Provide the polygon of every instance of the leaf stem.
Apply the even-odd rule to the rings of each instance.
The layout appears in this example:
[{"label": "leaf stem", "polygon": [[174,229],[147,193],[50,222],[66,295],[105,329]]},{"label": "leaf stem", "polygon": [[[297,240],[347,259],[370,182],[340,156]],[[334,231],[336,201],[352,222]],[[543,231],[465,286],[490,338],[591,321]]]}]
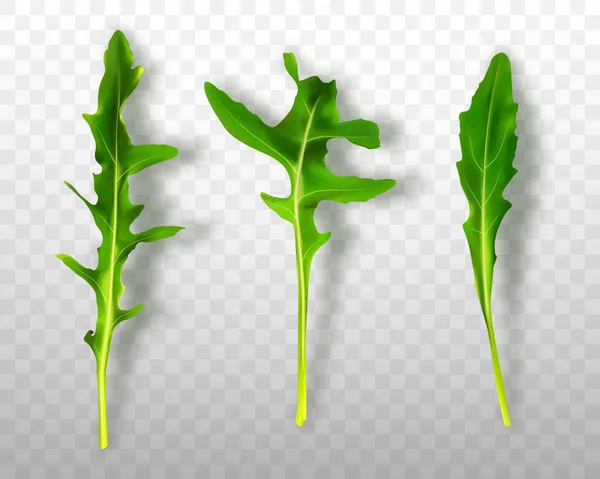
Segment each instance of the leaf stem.
[{"label": "leaf stem", "polygon": [[99,447],[104,450],[108,445],[108,426],[107,421],[106,398],[106,369],[107,363],[106,359],[99,359],[97,367],[98,399],[98,429]]},{"label": "leaf stem", "polygon": [[295,241],[298,279],[298,391],[296,421],[297,426],[303,426],[307,416],[306,357],[306,341],[307,319],[308,289],[308,280],[304,266],[302,242],[299,223],[294,227],[295,233]]},{"label": "leaf stem", "polygon": [[507,428],[511,426],[511,421],[506,398],[505,393],[502,373],[498,354],[493,325],[491,321],[486,321],[487,325],[489,339],[493,365],[495,381],[499,403],[504,424]]}]

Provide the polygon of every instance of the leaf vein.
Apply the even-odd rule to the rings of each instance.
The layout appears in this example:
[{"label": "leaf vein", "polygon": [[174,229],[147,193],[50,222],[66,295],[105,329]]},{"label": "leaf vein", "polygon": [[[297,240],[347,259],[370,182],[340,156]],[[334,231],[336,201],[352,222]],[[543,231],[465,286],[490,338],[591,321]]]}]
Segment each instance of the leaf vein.
[{"label": "leaf vein", "polygon": [[316,190],[306,194],[297,199],[300,202],[308,197],[317,193],[328,192],[342,192],[359,191],[363,191],[364,189],[365,188],[361,188],[347,189],[340,188],[336,189],[326,189]]},{"label": "leaf vein", "polygon": [[311,252],[314,247],[318,245],[319,241],[319,239],[317,239],[317,240],[313,242],[303,255],[302,260],[304,261],[307,255]]},{"label": "leaf vein", "polygon": [[473,191],[468,181],[465,176],[464,181],[464,182],[467,187],[471,193],[471,194],[477,205],[481,210],[482,208],[482,206],[477,198],[477,197]]},{"label": "leaf vein", "polygon": [[136,245],[141,242],[147,242],[148,239],[152,238],[161,234],[161,232],[156,232],[154,234],[140,238],[137,238],[122,248],[117,256],[114,261],[115,265],[118,260],[123,252],[133,245],[135,246]]},{"label": "leaf vein", "polygon": [[372,135],[367,135],[347,136],[343,136],[339,137],[334,135],[318,135],[320,136],[316,136],[309,138],[308,138],[307,142],[310,142],[319,139],[327,138],[328,139],[338,138],[342,138],[350,140],[350,139],[367,138],[374,136]]},{"label": "leaf vein", "polygon": [[500,177],[501,177],[500,173],[504,170],[505,165],[503,165],[496,177],[496,181],[492,189],[485,199],[484,200],[483,205],[485,206],[492,196],[499,183]]},{"label": "leaf vein", "polygon": [[469,126],[467,122],[466,127],[466,128],[469,144],[471,156],[473,160],[473,161],[480,171],[483,172],[482,168],[475,157],[474,151],[471,138]]},{"label": "leaf vein", "polygon": [[116,161],[115,157],[108,146],[108,145],[102,133],[102,132],[98,126],[92,122],[92,125],[95,127],[99,134],[103,143],[113,162],[116,166],[117,161]]},{"label": "leaf vein", "polygon": [[141,164],[152,160],[156,158],[162,156],[159,154],[157,154],[139,161],[132,165],[120,175],[117,181],[121,179],[124,176],[132,169]]},{"label": "leaf vein", "polygon": [[508,123],[507,124],[503,138],[498,151],[494,158],[486,167],[491,167],[491,166],[499,157],[502,151],[503,146],[506,138],[507,136],[509,126]]},{"label": "leaf vein", "polygon": [[484,237],[487,236],[487,235],[490,230],[494,225],[499,218],[501,217],[502,213],[501,211],[492,222],[486,230],[484,234]]}]

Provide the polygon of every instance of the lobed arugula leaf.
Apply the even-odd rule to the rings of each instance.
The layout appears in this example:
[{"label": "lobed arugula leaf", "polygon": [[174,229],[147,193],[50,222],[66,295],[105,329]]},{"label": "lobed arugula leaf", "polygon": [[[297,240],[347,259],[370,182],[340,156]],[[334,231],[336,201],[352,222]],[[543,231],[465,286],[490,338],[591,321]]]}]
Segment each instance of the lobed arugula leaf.
[{"label": "lobed arugula leaf", "polygon": [[104,55],[105,72],[99,87],[97,113],[83,115],[91,130],[96,144],[95,158],[102,168],[101,173],[94,175],[94,189],[97,195],[97,201],[94,205],[86,199],[70,183],[65,184],[87,205],[102,236],[102,241],[98,251],[98,263],[95,269],[86,268],[69,255],[61,254],[57,255],[73,272],[85,280],[95,292],[98,312],[95,332],[90,329],[84,338],[91,348],[96,359],[97,370],[99,419],[99,444],[102,449],[108,446],[108,435],[106,405],[106,370],[112,335],[118,324],[137,315],[143,309],[141,304],[126,310],[120,308],[120,299],[124,291],[122,272],[125,261],[138,244],[158,241],[172,236],[184,228],[177,226],[159,226],[140,233],[132,233],[129,228],[143,210],[143,205],[134,205],[129,201],[128,182],[129,177],[152,165],[177,157],[177,148],[165,145],[133,145],[130,140],[121,113],[123,106],[140,81],[144,67],[132,68],[133,56],[126,38],[122,32],[116,30]]},{"label": "lobed arugula leaf", "polygon": [[513,166],[517,143],[517,138],[515,134],[517,105],[513,100],[510,62],[506,54],[500,53],[493,57],[488,70],[474,96],[469,110],[460,114],[460,139],[462,158],[457,164],[461,184],[469,202],[470,216],[463,226],[469,246],[475,277],[475,285],[487,328],[490,344],[497,390],[503,420],[506,427],[511,424],[505,393],[492,320],[492,294],[493,272],[496,259],[495,241],[501,221],[512,205],[501,194],[517,171]]},{"label": "lobed arugula leaf", "polygon": [[296,84],[298,91],[291,110],[277,126],[271,128],[242,104],[231,99],[227,94],[210,83],[205,83],[205,92],[212,108],[227,131],[238,140],[254,149],[270,156],[282,164],[289,176],[291,184],[291,193],[287,198],[275,197],[262,192],[261,196],[265,203],[282,218],[292,224],[294,229],[298,283],[298,402],[296,422],[301,427],[306,419],[306,335],[309,277],[312,260],[318,249],[328,241],[331,233],[322,233],[317,230],[314,220],[314,212],[320,201],[327,200],[343,203],[354,201],[366,201],[390,189],[396,184],[392,179],[373,180],[349,176],[337,176],[328,170],[325,163],[327,141],[333,138],[344,138],[359,146],[372,149],[380,146],[378,127],[375,123],[360,119],[340,123],[336,103],[337,91],[335,81],[325,83],[315,76],[300,80],[295,56],[287,52],[284,56],[285,68]]}]

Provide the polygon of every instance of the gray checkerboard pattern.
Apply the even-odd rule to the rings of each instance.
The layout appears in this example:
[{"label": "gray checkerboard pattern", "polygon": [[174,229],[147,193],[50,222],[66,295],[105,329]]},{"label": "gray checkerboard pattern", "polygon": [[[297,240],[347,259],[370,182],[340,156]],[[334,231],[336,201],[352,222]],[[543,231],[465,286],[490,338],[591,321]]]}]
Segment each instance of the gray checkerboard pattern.
[{"label": "gray checkerboard pattern", "polygon": [[[0,15],[0,477],[5,478],[358,478],[600,478],[600,90],[600,7],[596,1],[413,2],[381,1],[179,1],[158,2],[1,0]],[[366,204],[321,204],[316,215],[317,225],[334,236],[315,258],[310,290],[308,346],[309,410],[305,428],[295,426],[296,376],[296,280],[292,229],[262,203],[258,193],[284,194],[289,184],[279,164],[230,138],[212,112],[202,90],[204,80],[216,83],[274,124],[288,111],[296,91],[283,67],[282,53],[295,51],[302,74],[337,80],[342,119],[363,117],[378,122],[382,132],[382,149],[370,151],[332,140],[329,167],[338,173],[397,178],[398,188]],[[99,236],[85,207],[62,183],[68,179],[92,200],[93,140],[80,114],[95,111],[104,50],[114,29],[123,29],[145,74],[124,112],[134,142],[165,142],[180,148],[180,158],[147,170],[132,180],[132,200],[148,205],[136,227],[175,224],[188,228],[173,239],[138,247],[125,268],[125,306],[143,302],[144,313],[117,329],[109,362],[108,388],[110,448],[97,450],[95,361],[82,336],[94,326],[95,306],[91,290],[53,256],[65,252],[93,267]],[[505,194],[514,205],[500,228],[493,308],[513,427],[504,429],[497,402],[488,342],[475,291],[467,245],[461,226],[468,212],[454,164],[460,159],[458,114],[467,108],[492,55],[505,50],[513,61],[515,99],[519,103],[517,173]]]}]

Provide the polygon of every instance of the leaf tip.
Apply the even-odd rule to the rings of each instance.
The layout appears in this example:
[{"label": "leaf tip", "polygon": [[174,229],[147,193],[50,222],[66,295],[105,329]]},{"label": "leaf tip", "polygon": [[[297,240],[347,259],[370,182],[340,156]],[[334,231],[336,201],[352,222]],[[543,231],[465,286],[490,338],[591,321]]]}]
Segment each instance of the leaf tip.
[{"label": "leaf tip", "polygon": [[397,183],[395,179],[377,179],[374,188],[375,188],[374,193],[375,193],[373,197],[383,194],[395,187]]},{"label": "leaf tip", "polygon": [[501,69],[510,72],[511,70],[511,63],[509,58],[507,54],[503,52],[500,52],[493,56],[490,62],[490,66],[489,70],[496,70]]},{"label": "leaf tip", "polygon": [[113,34],[108,43],[107,49],[105,53],[105,61],[107,56],[113,53],[113,51],[120,51],[124,50],[127,52],[131,53],[128,41],[124,33],[120,30],[116,30]]},{"label": "leaf tip", "polygon": [[94,332],[93,330],[88,330],[86,334],[84,336],[84,342],[88,344],[92,350],[92,351],[97,360],[99,356],[99,353],[97,348],[94,343],[95,339]]},{"label": "leaf tip", "polygon": [[384,188],[384,192],[387,191],[391,190],[393,188],[397,185],[397,181],[394,179],[386,179],[384,184],[383,185],[385,189]]},{"label": "leaf tip", "polygon": [[216,90],[216,89],[215,85],[208,81],[207,81],[205,82],[204,83],[204,88],[205,92],[212,91]]},{"label": "leaf tip", "polygon": [[288,53],[284,53],[283,55],[285,68],[288,73],[294,80],[297,84],[299,81],[298,64],[294,54],[290,52]]},{"label": "leaf tip", "polygon": [[179,151],[176,147],[169,145],[164,145],[165,153],[166,153],[167,159],[172,159],[178,156],[179,155]]},{"label": "leaf tip", "polygon": [[93,339],[94,331],[92,330],[88,330],[85,335],[84,337],[84,341],[88,342],[88,343]]},{"label": "leaf tip", "polygon": [[503,52],[498,52],[492,59],[492,61],[497,60],[495,61],[501,62],[505,62],[509,64],[511,63],[507,54]]},{"label": "leaf tip", "polygon": [[143,66],[141,65],[139,65],[133,69],[134,77],[134,81],[139,81],[145,71]]},{"label": "leaf tip", "polygon": [[204,89],[205,93],[210,103],[214,99],[214,95],[216,95],[220,90],[213,84],[207,81],[204,84]]},{"label": "leaf tip", "polygon": [[[129,43],[124,33],[120,30],[116,30],[109,41],[108,46],[104,54],[105,71],[110,68],[120,68],[124,69],[126,67],[131,68],[134,60],[134,56]],[[134,69],[134,83],[139,82],[139,79],[143,70],[138,70],[139,66]]]},{"label": "leaf tip", "polygon": [[374,138],[372,143],[366,148],[371,149],[376,149],[380,147],[381,145],[380,134],[380,130],[377,124],[374,124]]},{"label": "leaf tip", "polygon": [[128,48],[129,48],[129,44],[127,39],[123,31],[117,29],[113,34],[109,42],[109,49],[111,46],[111,44],[117,46],[124,46]]}]

